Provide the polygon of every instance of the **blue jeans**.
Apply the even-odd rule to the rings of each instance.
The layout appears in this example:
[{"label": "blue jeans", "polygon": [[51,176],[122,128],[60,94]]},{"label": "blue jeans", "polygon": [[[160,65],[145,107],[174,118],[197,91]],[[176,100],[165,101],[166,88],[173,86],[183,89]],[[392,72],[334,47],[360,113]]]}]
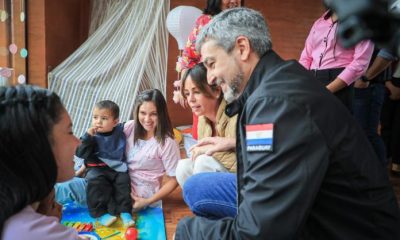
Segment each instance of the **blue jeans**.
[{"label": "blue jeans", "polygon": [[237,181],[236,174],[230,173],[222,173],[215,172],[211,173],[202,173],[194,175],[185,182],[183,189],[183,199],[195,215],[205,217],[211,219],[218,219],[226,217],[235,217],[237,213]]},{"label": "blue jeans", "polygon": [[385,167],[388,163],[386,156],[384,143],[381,137],[378,133],[378,128],[380,121],[381,112],[383,104],[385,97],[385,87],[383,83],[375,83],[377,84],[372,84],[367,88],[355,88],[355,95],[353,109],[354,116],[359,123],[373,147],[378,157]]},{"label": "blue jeans", "polygon": [[87,180],[84,178],[74,177],[74,178],[66,182],[56,184],[55,187],[55,199],[58,203],[62,205],[70,202],[74,202],[81,206],[82,207],[87,207],[86,190],[87,184]]}]

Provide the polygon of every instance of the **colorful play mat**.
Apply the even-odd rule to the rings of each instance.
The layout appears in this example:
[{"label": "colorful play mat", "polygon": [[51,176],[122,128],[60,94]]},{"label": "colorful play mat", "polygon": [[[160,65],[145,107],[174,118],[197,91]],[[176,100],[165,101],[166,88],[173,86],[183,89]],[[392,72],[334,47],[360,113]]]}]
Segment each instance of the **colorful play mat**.
[{"label": "colorful play mat", "polygon": [[164,219],[162,208],[158,207],[149,207],[133,215],[136,222],[136,227],[127,229],[123,227],[121,219],[118,218],[117,222],[109,227],[105,227],[98,224],[95,219],[90,216],[87,208],[83,208],[73,203],[68,203],[63,206],[63,213],[61,223],[66,226],[75,228],[80,234],[87,236],[94,240],[104,239],[113,240],[131,240],[135,239],[144,240],[165,240],[166,238]]}]

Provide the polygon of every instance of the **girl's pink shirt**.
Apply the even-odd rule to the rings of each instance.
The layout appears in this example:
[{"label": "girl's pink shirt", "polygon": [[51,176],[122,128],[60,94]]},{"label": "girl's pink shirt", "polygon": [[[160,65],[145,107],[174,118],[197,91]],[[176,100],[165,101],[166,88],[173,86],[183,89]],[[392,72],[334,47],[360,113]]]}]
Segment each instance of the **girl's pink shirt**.
[{"label": "girl's pink shirt", "polygon": [[131,184],[132,193],[137,197],[148,198],[152,196],[159,191],[165,173],[169,176],[175,176],[175,172],[178,161],[180,158],[180,154],[179,147],[175,140],[171,138],[167,138],[163,147],[154,137],[148,140],[140,140],[135,146],[133,142],[134,138],[134,121],[127,121],[124,126],[124,132],[127,138],[126,154]]}]

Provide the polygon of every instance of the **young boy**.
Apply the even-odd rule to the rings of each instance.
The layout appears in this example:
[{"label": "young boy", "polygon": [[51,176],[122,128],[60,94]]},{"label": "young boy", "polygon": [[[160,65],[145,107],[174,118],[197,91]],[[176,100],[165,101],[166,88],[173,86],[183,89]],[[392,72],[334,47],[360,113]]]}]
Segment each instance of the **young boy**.
[{"label": "young boy", "polygon": [[117,220],[116,214],[119,214],[126,228],[135,224],[131,214],[132,208],[132,200],[130,196],[130,180],[125,155],[126,138],[123,131],[123,124],[119,122],[119,108],[117,104],[108,100],[97,102],[93,110],[92,125],[81,138],[82,144],[77,148],[76,156],[84,159],[84,162],[87,169],[86,177],[88,184],[86,188],[88,209],[91,216],[97,218],[102,225],[109,226]]}]

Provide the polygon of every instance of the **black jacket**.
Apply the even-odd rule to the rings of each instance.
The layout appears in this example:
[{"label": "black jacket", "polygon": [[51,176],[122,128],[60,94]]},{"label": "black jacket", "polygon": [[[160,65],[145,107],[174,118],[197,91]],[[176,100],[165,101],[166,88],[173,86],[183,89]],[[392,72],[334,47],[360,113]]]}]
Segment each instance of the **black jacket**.
[{"label": "black jacket", "polygon": [[[238,215],[234,218],[227,218],[216,221],[198,217],[183,219],[177,226],[176,239],[326,239],[400,239],[400,214],[396,199],[385,168],[381,165],[363,132],[345,107],[296,61],[284,61],[271,50],[260,59],[244,91],[238,100],[227,107],[227,115],[239,113],[237,145],[238,179]],[[273,124],[272,151],[247,152],[246,133],[246,126],[256,124]]]}]

